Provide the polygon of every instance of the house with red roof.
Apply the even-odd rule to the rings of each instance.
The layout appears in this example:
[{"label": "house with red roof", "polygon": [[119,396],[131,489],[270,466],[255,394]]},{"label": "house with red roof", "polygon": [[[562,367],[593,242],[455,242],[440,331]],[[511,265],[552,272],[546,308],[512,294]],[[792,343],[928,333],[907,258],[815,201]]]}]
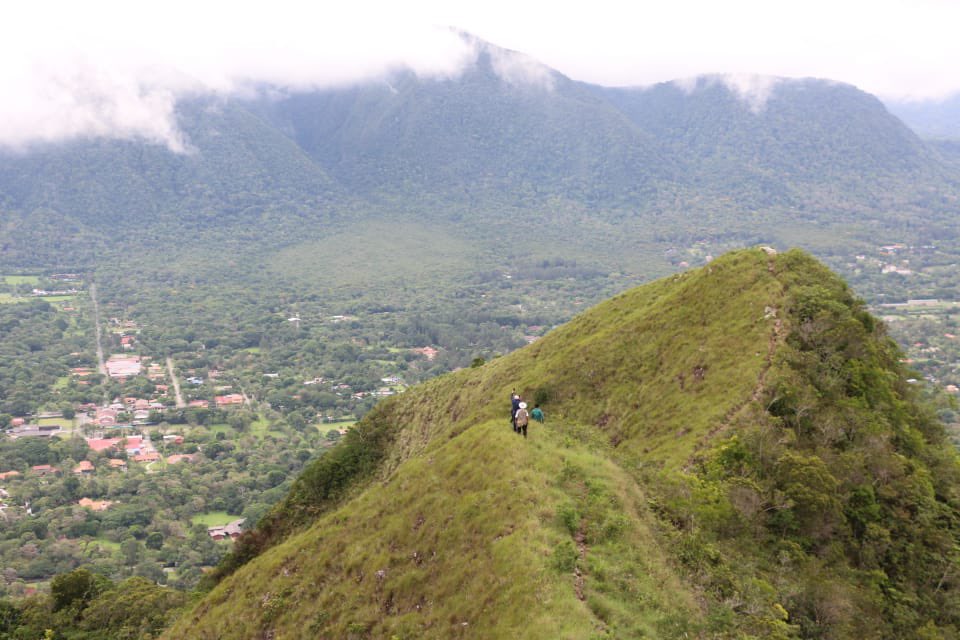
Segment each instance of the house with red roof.
[{"label": "house with red roof", "polygon": [[120,442],[120,438],[104,438],[100,439],[92,438],[87,438],[86,442],[89,448],[97,452],[106,451],[115,447]]},{"label": "house with red roof", "polygon": [[78,505],[82,507],[87,508],[93,511],[104,511],[113,503],[110,501],[96,501],[89,498],[82,498],[78,501]]},{"label": "house with red roof", "polygon": [[73,473],[76,475],[85,475],[95,472],[95,467],[91,462],[87,460],[83,460],[76,465],[73,469]]},{"label": "house with red roof", "polygon": [[36,465],[30,468],[36,474],[43,476],[48,475],[53,475],[59,472],[59,469],[48,464],[43,465]]},{"label": "house with red roof", "polygon": [[234,393],[215,397],[215,401],[218,407],[221,407],[235,405],[243,405],[243,395]]},{"label": "house with red roof", "polygon": [[141,453],[134,456],[134,462],[154,462],[160,460],[161,457],[159,453],[155,451],[151,451],[149,452]]},{"label": "house with red roof", "polygon": [[117,409],[109,408],[98,408],[96,416],[96,421],[98,425],[103,427],[114,426],[117,422],[116,418],[118,413]]},{"label": "house with red roof", "polygon": [[131,436],[124,439],[123,445],[128,455],[135,455],[142,452],[146,449],[142,436]]}]

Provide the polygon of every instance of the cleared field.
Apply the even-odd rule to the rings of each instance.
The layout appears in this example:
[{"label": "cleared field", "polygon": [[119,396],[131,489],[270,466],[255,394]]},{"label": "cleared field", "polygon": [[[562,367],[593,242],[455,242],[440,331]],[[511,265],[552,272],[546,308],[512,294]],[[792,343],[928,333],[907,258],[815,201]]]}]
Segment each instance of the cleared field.
[{"label": "cleared field", "polygon": [[208,527],[225,525],[237,519],[239,516],[229,514],[225,511],[215,511],[196,515],[191,518],[191,524],[202,524]]},{"label": "cleared field", "polygon": [[74,295],[62,295],[56,296],[45,296],[38,298],[44,300],[48,302],[59,302],[71,300],[75,299],[77,297]]},{"label": "cleared field", "polygon": [[64,429],[69,429],[72,421],[61,417],[55,417],[53,418],[38,418],[36,421],[37,424],[41,426],[46,426],[57,425]]},{"label": "cleared field", "polygon": [[40,283],[40,277],[35,275],[4,275],[3,279],[5,283],[11,285],[26,284],[35,285]]},{"label": "cleared field", "polygon": [[120,547],[120,543],[108,540],[104,538],[94,538],[91,542],[91,544],[95,545],[106,551],[119,551]]}]

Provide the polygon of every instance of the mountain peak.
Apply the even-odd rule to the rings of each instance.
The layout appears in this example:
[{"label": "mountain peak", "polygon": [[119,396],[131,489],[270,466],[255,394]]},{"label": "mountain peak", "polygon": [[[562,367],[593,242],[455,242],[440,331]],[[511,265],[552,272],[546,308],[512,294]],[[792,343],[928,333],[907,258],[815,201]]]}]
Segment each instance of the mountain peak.
[{"label": "mountain peak", "polygon": [[564,76],[528,54],[498,46],[468,32],[452,28],[454,32],[473,49],[473,61],[467,65],[475,65],[482,69],[490,70],[501,80],[509,85],[538,88],[550,91],[554,89],[556,80]]}]

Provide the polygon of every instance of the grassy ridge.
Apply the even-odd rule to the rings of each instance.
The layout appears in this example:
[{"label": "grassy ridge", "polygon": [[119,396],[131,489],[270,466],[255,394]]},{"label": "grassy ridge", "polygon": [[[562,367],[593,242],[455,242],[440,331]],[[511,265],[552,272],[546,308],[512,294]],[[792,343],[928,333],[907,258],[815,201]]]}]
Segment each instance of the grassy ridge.
[{"label": "grassy ridge", "polygon": [[[241,542],[221,577],[234,570],[167,637],[445,637],[792,638],[914,637],[953,638],[960,623],[960,556],[960,466],[935,418],[916,399],[895,346],[839,279],[806,254],[748,250],[724,256],[707,267],[627,292],[583,314],[529,347],[480,367],[442,377],[382,404],[352,430],[343,443],[303,473],[284,502]],[[508,429],[506,402],[512,388],[545,405],[549,421],[523,442]]]},{"label": "grassy ridge", "polygon": [[[569,437],[563,424],[533,430],[527,442],[512,433],[505,420],[483,423],[405,463],[391,476],[345,506],[322,517],[314,526],[266,552],[255,564],[255,581],[245,571],[228,578],[189,616],[170,632],[173,638],[191,628],[192,637],[257,637],[269,628],[279,637],[398,637],[402,638],[509,637],[518,628],[529,638],[585,638],[618,624],[640,638],[689,615],[696,609],[692,595],[677,600],[675,591],[663,592],[664,582],[680,588],[656,544],[651,522],[642,516],[644,498],[632,481],[598,449]],[[580,570],[591,596],[580,600],[573,571],[581,552],[590,562]],[[231,602],[260,603],[237,608]]]}]

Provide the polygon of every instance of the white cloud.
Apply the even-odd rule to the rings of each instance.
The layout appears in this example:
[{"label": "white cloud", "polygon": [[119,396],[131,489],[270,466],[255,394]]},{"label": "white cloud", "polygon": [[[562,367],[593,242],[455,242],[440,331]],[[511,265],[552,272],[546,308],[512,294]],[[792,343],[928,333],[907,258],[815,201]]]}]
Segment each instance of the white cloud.
[{"label": "white cloud", "polygon": [[754,109],[763,107],[769,76],[831,78],[888,97],[941,97],[960,90],[960,41],[953,32],[960,19],[960,3],[943,0],[816,0],[773,2],[766,0],[676,0],[666,3],[594,0],[590,3],[490,0],[480,4],[423,0],[393,3],[369,1],[307,4],[293,0],[262,2],[226,1],[143,3],[115,0],[60,1],[38,0],[5,5],[0,31],[0,146],[25,146],[31,142],[85,136],[140,138],[181,150],[188,144],[179,133],[173,116],[176,99],[194,92],[234,93],[264,82],[295,90],[374,78],[401,66],[425,76],[453,76],[475,57],[475,51],[446,26],[452,25],[523,54],[496,55],[495,68],[507,82],[532,82],[549,87],[553,77],[540,61],[578,80],[614,85],[645,85],[708,73],[722,74]]},{"label": "white cloud", "polygon": [[492,48],[490,52],[491,56],[491,63],[495,72],[503,81],[513,85],[530,85],[551,91],[553,90],[555,80],[553,71],[544,64],[525,54],[500,48]]},{"label": "white cloud", "polygon": [[710,74],[685,78],[680,78],[670,82],[685,93],[691,94],[698,90],[721,84],[736,95],[752,113],[761,113],[778,85],[789,80],[784,78],[773,76],[764,76],[757,74]]}]

